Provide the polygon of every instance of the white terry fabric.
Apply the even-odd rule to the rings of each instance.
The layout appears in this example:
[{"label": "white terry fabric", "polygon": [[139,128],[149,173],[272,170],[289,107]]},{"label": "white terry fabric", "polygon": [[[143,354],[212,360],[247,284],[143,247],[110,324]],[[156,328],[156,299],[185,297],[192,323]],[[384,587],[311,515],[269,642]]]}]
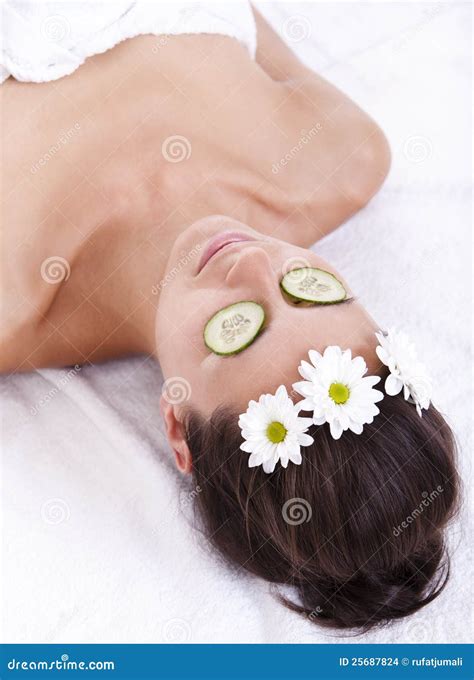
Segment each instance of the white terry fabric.
[{"label": "white terry fabric", "polygon": [[[467,507],[449,535],[453,556],[451,581],[440,597],[414,616],[356,638],[322,630],[281,606],[271,597],[269,584],[223,565],[190,520],[190,490],[174,468],[158,411],[162,374],[151,359],[137,358],[82,369],[75,375],[64,368],[14,376],[0,380],[4,413],[2,506],[4,546],[2,564],[4,642],[380,642],[470,642],[471,566]],[[358,4],[258,4],[283,36],[291,15],[304,14],[312,31],[293,46],[304,60],[369,110],[388,133],[393,153],[393,167],[384,188],[366,208],[314,248],[338,267],[381,325],[401,325],[417,344],[435,379],[435,402],[451,421],[461,446],[460,464],[466,490],[472,488],[470,464],[470,418],[471,414],[469,322],[470,312],[470,172],[466,139],[469,129],[469,107],[463,105],[470,89],[468,4],[433,5],[442,9],[431,16],[424,3]]]},{"label": "white terry fabric", "polygon": [[254,59],[256,48],[256,25],[250,5],[246,0],[209,0],[202,2],[176,0],[169,2],[158,0],[116,0],[105,2],[95,2],[79,0],[63,1],[8,0],[1,5],[2,21],[2,48],[0,54],[0,83],[10,76],[20,81],[43,82],[57,79],[72,73],[90,56],[104,52],[123,40],[142,34],[171,35],[195,33],[221,34],[236,38],[244,44]]}]

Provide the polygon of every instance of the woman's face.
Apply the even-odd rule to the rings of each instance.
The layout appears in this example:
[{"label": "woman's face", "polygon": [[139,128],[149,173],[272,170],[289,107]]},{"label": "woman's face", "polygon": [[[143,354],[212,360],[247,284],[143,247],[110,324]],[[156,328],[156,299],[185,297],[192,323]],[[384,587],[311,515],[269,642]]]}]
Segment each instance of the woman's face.
[{"label": "woman's face", "polygon": [[[156,323],[157,352],[167,385],[170,401],[192,407],[209,416],[215,408],[224,404],[244,411],[250,399],[257,399],[264,392],[273,392],[283,383],[291,393],[292,383],[300,379],[297,367],[311,348],[322,352],[327,345],[335,344],[364,356],[372,373],[377,364],[374,350],[376,343],[374,333],[378,328],[362,306],[354,299],[345,303],[307,306],[296,305],[285,296],[280,287],[280,281],[289,270],[304,266],[316,267],[334,274],[345,286],[348,298],[353,296],[349,286],[333,267],[311,251],[265,235],[238,221],[221,215],[213,215],[195,222],[178,237],[172,250],[162,283]],[[235,355],[221,356],[213,353],[205,344],[203,334],[206,323],[217,311],[233,303],[247,300],[258,302],[265,310],[265,323],[262,331],[248,347]],[[235,242],[220,249],[202,266],[209,243],[227,233],[250,240]]]}]

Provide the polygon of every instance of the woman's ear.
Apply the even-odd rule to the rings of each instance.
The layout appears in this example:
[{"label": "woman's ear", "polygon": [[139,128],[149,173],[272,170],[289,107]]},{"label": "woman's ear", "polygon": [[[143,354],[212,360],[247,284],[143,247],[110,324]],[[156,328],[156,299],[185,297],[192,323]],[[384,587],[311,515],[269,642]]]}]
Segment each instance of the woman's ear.
[{"label": "woman's ear", "polygon": [[160,403],[160,408],[166,429],[167,438],[175,456],[175,462],[178,470],[184,474],[189,474],[192,470],[192,457],[185,438],[185,430],[183,424],[179,418],[177,413],[177,409],[176,405],[170,404],[161,394]]}]

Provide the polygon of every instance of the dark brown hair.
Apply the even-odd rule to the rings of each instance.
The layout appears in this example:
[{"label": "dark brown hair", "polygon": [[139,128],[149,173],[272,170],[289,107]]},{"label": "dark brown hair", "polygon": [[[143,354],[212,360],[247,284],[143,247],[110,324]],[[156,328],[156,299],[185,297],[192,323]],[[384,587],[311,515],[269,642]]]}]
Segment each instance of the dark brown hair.
[{"label": "dark brown hair", "polygon": [[315,443],[302,449],[303,460],[300,466],[290,463],[286,469],[278,465],[272,474],[266,475],[261,468],[248,469],[248,456],[238,448],[242,442],[237,414],[220,407],[207,422],[196,412],[189,413],[186,420],[187,441],[192,454],[194,482],[200,489],[195,499],[211,541],[227,559],[270,582],[294,587],[297,597],[293,601],[279,594],[285,605],[318,623],[340,628],[368,629],[383,622],[409,615],[434,599],[443,589],[449,574],[449,563],[442,531],[456,510],[458,487],[453,434],[441,414],[432,406],[419,417],[414,405],[399,397],[386,397],[379,405],[381,412],[360,436],[346,431],[338,441],[333,440],[326,425],[309,428]]}]

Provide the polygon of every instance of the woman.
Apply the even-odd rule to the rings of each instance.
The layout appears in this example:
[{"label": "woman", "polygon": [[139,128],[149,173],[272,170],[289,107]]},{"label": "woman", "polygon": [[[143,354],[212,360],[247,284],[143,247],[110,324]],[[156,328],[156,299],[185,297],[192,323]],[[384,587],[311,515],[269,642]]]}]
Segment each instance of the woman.
[{"label": "woman", "polygon": [[[7,79],[1,89],[4,126],[3,295],[0,369],[4,372],[99,361],[142,351],[157,357],[169,386],[177,376],[189,387],[185,402],[163,393],[162,413],[179,470],[192,473],[199,488],[198,501],[212,540],[225,556],[271,582],[295,586],[296,598],[285,603],[316,621],[345,628],[370,626],[411,613],[438,595],[447,577],[442,530],[455,509],[457,487],[452,434],[428,399],[407,391],[423,415],[401,394],[389,397],[374,389],[377,375],[392,369],[390,347],[376,349],[378,328],[337,272],[308,248],[371,200],[389,169],[389,151],[383,134],[374,122],[342,93],[301,64],[255,10],[242,3],[257,28],[257,51],[220,27],[176,21],[174,35],[157,38],[158,29],[115,34],[132,38],[90,58],[64,78],[19,70],[16,78],[42,80],[41,84]],[[357,380],[370,380],[362,421],[331,420],[320,412],[313,388],[294,381],[314,374],[303,362],[310,354],[315,369],[329,348],[339,352],[337,360],[360,369]],[[287,432],[279,420],[271,432],[273,462],[260,455],[249,427],[257,407],[251,403],[266,394],[282,402],[298,430],[298,448],[281,450]],[[324,304],[311,294],[311,282],[322,276],[317,293],[330,290]],[[437,493],[411,523],[406,520],[434,489]],[[301,522],[290,511],[294,500],[305,509],[307,521]],[[256,318],[247,318],[248,307],[226,311],[235,303],[252,303]],[[333,400],[341,412],[349,394]],[[16,59],[11,59],[6,68],[13,76]],[[308,418],[298,414],[304,401]]]}]

